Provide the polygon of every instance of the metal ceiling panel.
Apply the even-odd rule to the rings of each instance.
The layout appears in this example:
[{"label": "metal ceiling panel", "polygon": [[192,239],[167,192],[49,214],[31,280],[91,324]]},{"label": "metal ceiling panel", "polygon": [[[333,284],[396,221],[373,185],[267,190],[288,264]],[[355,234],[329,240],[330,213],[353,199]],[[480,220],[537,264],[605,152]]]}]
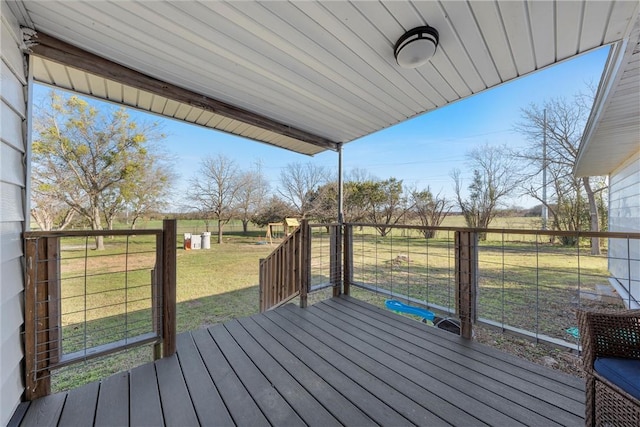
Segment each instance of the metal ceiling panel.
[{"label": "metal ceiling panel", "polygon": [[[457,1],[339,1],[317,2],[253,1],[141,1],[112,2],[100,1],[19,1],[21,24],[151,77],[330,141],[343,144],[571,57],[628,36],[639,9],[637,0],[623,1]],[[248,127],[208,117],[212,125],[201,123],[202,111],[191,111],[184,103],[172,104],[169,98],[161,99],[113,81],[100,84],[95,75],[82,77],[72,72],[50,62],[36,67],[38,80],[207,126],[222,126],[231,133],[261,136],[265,142],[310,154],[326,149],[290,137],[278,138],[257,128],[252,133]],[[411,70],[399,68],[393,57],[393,45],[406,30],[427,24],[438,29],[441,41],[435,56],[424,66]]]}]

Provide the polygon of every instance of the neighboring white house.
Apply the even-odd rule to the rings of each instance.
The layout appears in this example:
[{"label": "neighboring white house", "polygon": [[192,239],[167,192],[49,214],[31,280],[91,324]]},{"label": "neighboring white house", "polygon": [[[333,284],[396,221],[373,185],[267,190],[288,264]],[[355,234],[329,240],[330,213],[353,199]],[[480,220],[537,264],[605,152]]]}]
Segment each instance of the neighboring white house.
[{"label": "neighboring white house", "polygon": [[[583,136],[574,172],[578,177],[587,176],[609,176],[609,231],[640,233],[640,21],[637,21],[630,38],[626,42],[618,44],[610,53],[596,96],[595,102]],[[608,251],[609,261],[609,270],[612,276],[611,282],[628,306],[632,308],[640,308],[640,240],[610,239]]]},{"label": "neighboring white house", "polygon": [[[32,80],[310,155],[339,148],[346,143],[610,43],[624,48],[640,10],[638,0],[604,1],[464,1],[324,2],[213,2],[177,1],[151,2],[39,1],[1,0],[1,13],[0,252],[0,425],[6,425],[22,397],[24,268],[22,232],[28,228],[28,133],[30,126],[27,101]],[[432,58],[419,69],[402,68],[394,56],[394,45],[408,30],[428,24],[439,31],[439,43]],[[638,202],[628,195],[638,183],[637,138],[634,152],[602,173],[612,173],[613,188],[619,188],[620,220],[612,220],[612,230],[626,221],[638,225]],[[22,25],[35,34],[29,56],[23,42]],[[617,147],[621,139],[609,139]]]}]

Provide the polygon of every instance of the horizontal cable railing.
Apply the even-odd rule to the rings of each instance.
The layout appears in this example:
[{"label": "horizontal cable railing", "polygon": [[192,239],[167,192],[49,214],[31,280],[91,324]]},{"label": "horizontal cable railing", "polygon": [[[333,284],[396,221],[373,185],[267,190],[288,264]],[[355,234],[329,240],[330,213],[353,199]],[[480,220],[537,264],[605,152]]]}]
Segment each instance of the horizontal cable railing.
[{"label": "horizontal cable railing", "polygon": [[[622,242],[624,247],[639,247],[640,235],[620,233],[561,232],[526,230],[505,230],[478,243],[478,273],[477,277],[478,299],[478,320],[485,324],[540,341],[577,349],[579,342],[575,312],[576,308],[622,308],[633,304],[631,291],[640,284],[638,250],[615,254],[616,250],[612,247]],[[605,239],[601,253],[592,255],[589,241],[592,236]],[[626,274],[616,274],[618,262],[630,267],[635,264],[635,279],[631,274],[632,268],[625,269]]]},{"label": "horizontal cable railing", "polygon": [[[164,354],[170,354],[175,327],[165,320],[169,317],[175,318],[175,292],[167,287],[175,286],[175,280],[168,279],[175,271],[175,222],[166,222],[164,230],[39,231],[25,233],[26,267],[25,308],[25,363],[28,400],[50,393],[51,381],[60,372],[68,373],[71,365],[80,365],[139,346],[155,345],[149,356],[159,357],[161,353],[160,342]],[[99,239],[104,249],[96,250]]]},{"label": "horizontal cable railing", "polygon": [[425,239],[422,229],[411,227],[393,227],[383,238],[375,226],[367,224],[354,224],[349,226],[351,230],[352,264],[350,284],[368,290],[394,298],[399,298],[411,303],[438,310],[444,314],[455,313],[455,274],[454,231],[449,229],[438,230],[436,237]]},{"label": "horizontal cable railing", "polygon": [[[636,304],[631,295],[637,295],[640,285],[640,234],[624,233],[561,232],[532,230],[477,230],[462,228],[429,228],[417,226],[386,226],[385,235],[381,235],[379,226],[372,224],[345,224],[345,258],[345,293],[353,286],[434,310],[443,316],[459,315],[461,266],[469,263],[469,282],[472,287],[470,314],[476,322],[529,338],[577,349],[575,309],[581,307],[622,307]],[[456,233],[470,234],[469,256],[456,251]],[[602,255],[591,255],[588,240],[593,237],[604,239]],[[486,240],[477,239],[486,235]]]},{"label": "horizontal cable railing", "polygon": [[326,288],[334,286],[342,280],[340,256],[341,238],[340,229],[337,223],[332,223],[328,224],[310,224],[311,251],[310,258],[310,286],[309,291],[314,292]]}]

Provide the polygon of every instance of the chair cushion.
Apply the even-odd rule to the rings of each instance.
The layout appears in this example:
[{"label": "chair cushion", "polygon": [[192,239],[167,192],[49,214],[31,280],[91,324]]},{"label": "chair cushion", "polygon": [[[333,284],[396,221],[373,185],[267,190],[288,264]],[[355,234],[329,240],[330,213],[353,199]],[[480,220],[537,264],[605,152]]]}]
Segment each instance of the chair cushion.
[{"label": "chair cushion", "polygon": [[619,358],[596,358],[594,364],[594,368],[596,372],[634,397],[640,400],[640,360]]}]

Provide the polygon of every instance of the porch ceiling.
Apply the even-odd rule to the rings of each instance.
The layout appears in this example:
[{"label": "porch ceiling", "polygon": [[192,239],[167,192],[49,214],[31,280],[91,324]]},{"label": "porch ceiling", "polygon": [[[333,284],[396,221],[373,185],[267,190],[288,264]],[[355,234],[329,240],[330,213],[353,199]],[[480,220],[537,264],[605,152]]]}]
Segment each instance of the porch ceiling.
[{"label": "porch ceiling", "polygon": [[[314,154],[361,137],[571,57],[627,37],[638,14],[638,1],[501,1],[489,2],[433,1],[406,1],[387,2],[351,1],[325,2],[209,2],[205,1],[125,2],[83,1],[18,1],[10,3],[23,25],[158,80],[271,121],[278,126],[267,129],[243,117],[145,90],[112,77],[75,69],[72,61],[62,66],[33,48],[38,58],[33,67],[35,80],[280,146],[300,153]],[[428,23],[440,32],[440,46],[430,62],[416,70],[398,68],[393,56],[393,44],[407,30]],[[293,133],[279,130],[291,128]]]}]

